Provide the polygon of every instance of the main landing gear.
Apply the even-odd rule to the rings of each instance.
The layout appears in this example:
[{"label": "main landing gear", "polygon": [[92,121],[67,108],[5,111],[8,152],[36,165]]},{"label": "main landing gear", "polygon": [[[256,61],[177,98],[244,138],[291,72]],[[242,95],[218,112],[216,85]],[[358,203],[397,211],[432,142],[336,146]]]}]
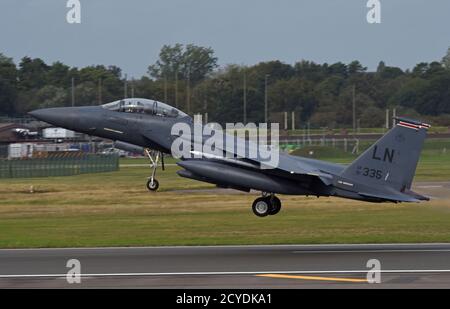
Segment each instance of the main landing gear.
[{"label": "main landing gear", "polygon": [[255,215],[260,217],[264,217],[270,215],[274,215],[278,213],[281,209],[281,203],[280,199],[273,194],[268,194],[270,195],[262,195],[264,196],[258,198],[254,201],[252,205],[252,209]]},{"label": "main landing gear", "polygon": [[151,175],[148,179],[147,184],[147,188],[148,190],[153,192],[158,190],[159,186],[159,182],[155,179],[156,171],[160,160],[163,172],[165,170],[164,161],[164,156],[162,152],[158,151],[153,151],[149,149],[145,149],[145,153],[149,158],[150,159],[152,172]]}]

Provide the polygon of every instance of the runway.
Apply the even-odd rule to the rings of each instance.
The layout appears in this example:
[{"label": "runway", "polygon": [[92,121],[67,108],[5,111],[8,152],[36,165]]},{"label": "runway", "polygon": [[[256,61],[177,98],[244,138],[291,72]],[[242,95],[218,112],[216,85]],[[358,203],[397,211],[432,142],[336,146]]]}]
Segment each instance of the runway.
[{"label": "runway", "polygon": [[[24,249],[0,250],[0,288],[42,288],[46,287],[67,288],[107,288],[111,287],[160,288],[352,288],[450,288],[450,244],[388,244],[386,245],[307,245],[171,247],[50,249]],[[81,284],[69,284],[66,279],[66,275],[69,270],[66,266],[69,259],[78,259],[81,265]],[[367,283],[367,262],[374,259],[379,260],[381,268],[380,273],[381,283]]]}]

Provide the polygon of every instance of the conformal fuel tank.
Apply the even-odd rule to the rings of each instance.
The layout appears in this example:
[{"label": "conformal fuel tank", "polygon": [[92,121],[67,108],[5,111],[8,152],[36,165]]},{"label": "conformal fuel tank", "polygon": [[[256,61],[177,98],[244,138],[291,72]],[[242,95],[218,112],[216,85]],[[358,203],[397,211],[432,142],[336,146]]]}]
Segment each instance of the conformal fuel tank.
[{"label": "conformal fuel tank", "polygon": [[215,161],[199,160],[192,159],[179,162],[177,164],[193,174],[181,173],[180,176],[197,179],[202,177],[208,179],[213,183],[221,185],[228,185],[236,187],[247,188],[266,192],[283,194],[308,195],[314,195],[315,194],[299,186],[296,182],[273,175],[263,174],[259,171],[254,171],[250,169],[231,165]]}]

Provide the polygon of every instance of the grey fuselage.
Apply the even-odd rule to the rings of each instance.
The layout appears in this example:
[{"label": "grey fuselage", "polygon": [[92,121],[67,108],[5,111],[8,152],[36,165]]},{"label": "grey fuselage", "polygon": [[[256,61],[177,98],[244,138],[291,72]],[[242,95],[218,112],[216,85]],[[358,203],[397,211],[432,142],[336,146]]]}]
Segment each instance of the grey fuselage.
[{"label": "grey fuselage", "polygon": [[182,121],[188,123],[192,122],[191,118],[187,117],[181,118],[172,118],[140,113],[124,113],[105,109],[99,106],[89,106],[85,107],[52,108],[33,111],[31,115],[54,126],[66,128],[74,131],[117,141],[121,141],[146,148],[148,148],[166,153],[170,153],[170,147],[174,138],[171,134],[171,129],[174,123]]},{"label": "grey fuselage", "polygon": [[[380,180],[369,182],[370,178],[363,178],[357,170],[349,176],[347,166],[323,161],[293,156],[280,152],[278,167],[273,169],[262,169],[259,163],[246,158],[233,160],[222,160],[214,158],[188,159],[184,158],[178,164],[184,169],[177,172],[180,176],[215,184],[220,187],[231,188],[246,191],[255,190],[272,193],[299,195],[328,196],[335,196],[372,202],[396,201],[409,201],[409,197],[398,191],[391,188],[387,183]],[[183,122],[192,126],[192,118],[183,113],[176,117],[166,117],[154,114],[123,112],[109,110],[99,106],[79,107],[55,108],[37,110],[29,113],[33,116],[52,125],[100,137],[131,144],[170,154],[172,143],[178,137],[171,134],[172,128],[175,123]],[[374,164],[370,157],[367,165]],[[388,172],[385,180],[388,180]]]}]

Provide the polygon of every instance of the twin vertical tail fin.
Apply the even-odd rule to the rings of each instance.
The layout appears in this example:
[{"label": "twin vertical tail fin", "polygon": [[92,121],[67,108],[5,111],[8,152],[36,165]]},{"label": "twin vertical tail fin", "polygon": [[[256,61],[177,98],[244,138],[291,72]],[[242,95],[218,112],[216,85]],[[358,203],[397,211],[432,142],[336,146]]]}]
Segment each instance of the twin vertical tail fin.
[{"label": "twin vertical tail fin", "polygon": [[376,186],[386,186],[400,192],[409,192],[410,190],[426,135],[430,125],[420,122],[404,118],[396,117],[396,126],[392,129],[362,154],[343,171],[341,177],[360,183]]}]

